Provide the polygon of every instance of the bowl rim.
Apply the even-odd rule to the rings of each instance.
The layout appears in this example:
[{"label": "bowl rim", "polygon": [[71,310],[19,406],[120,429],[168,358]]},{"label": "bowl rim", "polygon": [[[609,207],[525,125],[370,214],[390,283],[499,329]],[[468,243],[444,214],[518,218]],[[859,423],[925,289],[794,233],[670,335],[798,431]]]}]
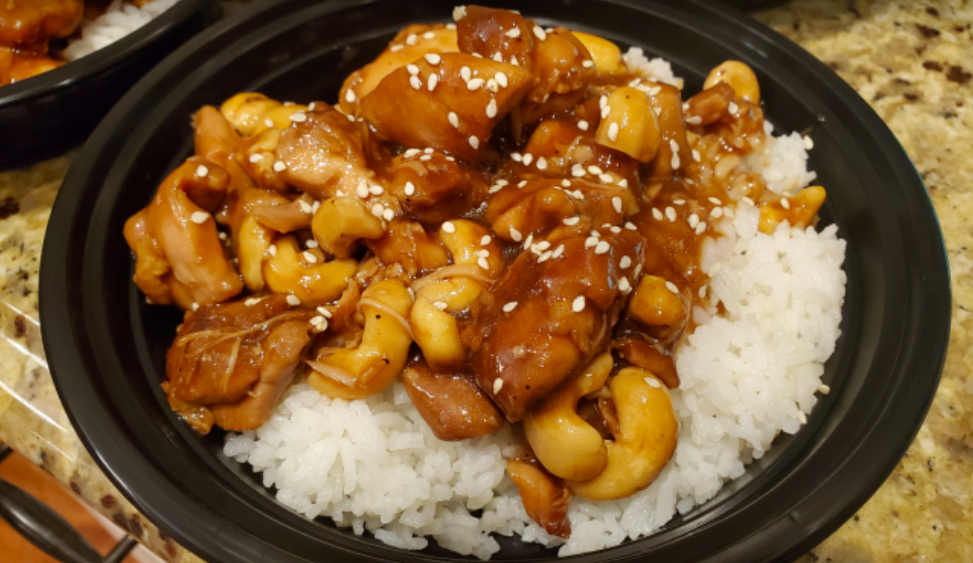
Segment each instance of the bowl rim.
[{"label": "bowl rim", "polygon": [[188,19],[214,0],[178,0],[175,4],[144,25],[106,46],[59,67],[15,83],[0,87],[0,110],[11,106],[30,102],[40,97],[52,95],[94,78],[129,58],[167,33],[169,29]]},{"label": "bowl rim", "polygon": [[[910,438],[894,449],[880,444],[881,440],[870,440],[853,449],[854,460],[868,462],[865,467],[850,467],[847,459],[829,478],[840,472],[871,476],[876,483],[864,486],[845,487],[842,506],[821,508],[827,495],[812,495],[799,501],[800,507],[815,505],[830,515],[798,540],[793,539],[797,517],[780,519],[748,537],[739,538],[725,551],[711,556],[710,561],[744,561],[757,536],[769,536],[784,541],[774,552],[761,551],[767,560],[784,560],[798,556],[833,532],[875,492],[908,449],[933,400],[945,360],[951,317],[951,290],[945,245],[932,202],[913,164],[891,131],[858,94],[826,65],[775,31],[729,8],[699,0],[686,0],[680,11],[713,18],[735,33],[735,41],[748,40],[748,48],[776,51],[834,92],[857,116],[871,134],[874,145],[900,177],[917,191],[907,194],[915,207],[913,214],[932,221],[922,225],[927,243],[922,259],[932,263],[922,295],[924,303],[914,314],[923,320],[921,333],[914,335],[925,343],[921,358],[910,357],[905,360],[921,363],[928,378],[920,388],[914,381],[909,389],[914,406],[906,417],[891,412],[887,404],[872,418],[893,420]],[[120,491],[164,530],[211,561],[237,560],[243,548],[289,561],[304,561],[276,546],[264,544],[234,526],[223,525],[221,542],[207,541],[207,530],[188,532],[171,519],[179,503],[156,492],[146,494],[153,481],[122,466],[122,450],[106,450],[106,434],[123,441],[125,430],[113,427],[113,421],[106,413],[74,408],[71,401],[100,400],[81,377],[71,377],[91,352],[68,331],[43,332],[45,348],[65,353],[49,356],[51,371],[69,417],[86,448]],[[112,110],[86,144],[64,182],[65,187],[85,183],[103,144],[114,136],[113,124],[126,116],[139,99],[185,59],[214,39],[250,21],[274,6],[273,0],[265,0],[228,17],[179,48],[145,77]],[[41,294],[44,298],[40,317],[45,325],[69,324],[68,297],[81,291],[66,279],[66,264],[72,259],[61,246],[70,227],[58,236],[48,236],[42,257]],[[51,225],[70,225],[82,190],[62,190],[51,216]],[[630,9],[644,11],[644,4],[636,0],[605,0]],[[356,554],[363,561],[375,556],[375,552]],[[231,537],[241,542],[236,548],[225,545]],[[901,381],[893,391],[907,393]],[[164,483],[168,492],[179,492],[168,483]],[[328,2],[343,7],[351,2]]]}]

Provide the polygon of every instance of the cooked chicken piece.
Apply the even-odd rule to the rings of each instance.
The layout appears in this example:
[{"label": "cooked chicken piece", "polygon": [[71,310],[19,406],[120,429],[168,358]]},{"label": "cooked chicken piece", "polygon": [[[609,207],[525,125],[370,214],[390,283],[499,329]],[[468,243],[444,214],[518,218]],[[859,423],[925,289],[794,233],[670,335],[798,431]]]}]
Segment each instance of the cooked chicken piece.
[{"label": "cooked chicken piece", "polygon": [[442,24],[427,25],[421,24],[413,24],[400,31],[385,50],[371,63],[351,73],[346,79],[339,94],[339,106],[347,113],[353,115],[357,113],[359,101],[373,91],[378,84],[389,74],[395,70],[420,59],[427,54],[433,53],[440,54],[458,52],[456,29],[448,29]]},{"label": "cooked chicken piece", "polygon": [[[225,191],[228,181],[227,174],[213,162],[193,156],[167,177],[160,186],[153,200],[143,213],[136,214],[126,222],[125,235],[130,247],[137,255],[136,282],[153,302],[163,304],[175,301],[184,308],[221,302],[239,293],[243,287],[239,276],[224,254],[215,223],[210,213],[219,203],[218,195]],[[169,270],[177,283],[180,291],[173,291],[172,279],[167,278]]]},{"label": "cooked chicken piece", "polygon": [[310,227],[314,209],[314,200],[309,195],[305,194],[298,198],[285,204],[277,202],[257,202],[252,205],[251,212],[257,222],[264,226],[280,233],[286,233]]},{"label": "cooked chicken piece", "polygon": [[505,422],[499,410],[482,391],[470,375],[434,373],[422,360],[410,366],[403,371],[402,378],[411,401],[437,437],[442,440],[451,441],[473,438],[491,433],[499,429]]},{"label": "cooked chicken piece", "polygon": [[0,44],[12,47],[32,46],[32,50],[46,52],[46,44],[49,39],[65,37],[73,33],[82,19],[84,8],[84,0],[4,0],[0,14]]},{"label": "cooked chicken piece", "polygon": [[688,107],[685,113],[685,118],[694,125],[701,126],[709,125],[729,115],[729,105],[735,97],[734,89],[728,84],[721,82],[710,88],[696,94],[688,100]]},{"label": "cooked chicken piece", "polygon": [[[545,236],[557,230],[568,230],[578,233],[606,224],[619,225],[627,215],[637,210],[635,199],[627,188],[575,180],[565,187],[560,180],[531,180],[521,187],[506,186],[492,197],[487,207],[486,216],[492,227],[499,237],[510,240],[532,234],[536,237]],[[571,224],[565,226],[565,219]],[[559,237],[551,235],[551,239]]]},{"label": "cooked chicken piece", "polygon": [[51,70],[65,64],[43,55],[21,52],[0,46],[0,86],[15,83]]},{"label": "cooked chicken piece", "polygon": [[390,169],[393,177],[388,190],[400,201],[403,208],[421,221],[428,223],[439,223],[448,219],[459,217],[467,210],[479,207],[487,199],[487,186],[482,174],[465,164],[448,158],[439,151],[427,154],[400,155],[393,160]]},{"label": "cooked chicken piece", "polygon": [[234,154],[242,142],[241,138],[222,114],[212,106],[204,106],[193,117],[195,149],[195,155],[215,162],[229,174],[230,180],[227,191],[232,193],[236,191],[255,187],[253,180],[249,177],[237,161]]},{"label": "cooked chicken piece", "polygon": [[673,389],[679,387],[679,379],[674,360],[670,354],[659,345],[654,345],[640,336],[633,335],[617,339],[612,345],[613,349],[617,351],[619,357],[632,365],[653,373],[666,384],[668,388]]},{"label": "cooked chicken piece", "polygon": [[361,181],[372,185],[376,182],[373,171],[369,170],[364,145],[368,130],[363,124],[350,120],[344,115],[325,103],[316,102],[314,111],[306,111],[304,121],[294,123],[284,131],[277,146],[277,155],[280,163],[286,167],[282,172],[286,181],[301,190],[318,199],[334,197],[339,189],[347,194],[353,194]]},{"label": "cooked chicken piece", "polygon": [[543,116],[569,108],[581,100],[585,89],[595,73],[594,63],[590,54],[582,42],[563,26],[547,32],[535,23],[511,11],[477,6],[466,6],[466,15],[457,23],[457,42],[461,52],[478,54],[488,59],[511,63],[526,68],[532,75],[528,94],[521,110],[523,123],[533,123]]},{"label": "cooked chicken piece", "polygon": [[567,517],[567,513],[573,493],[566,487],[564,480],[548,473],[536,458],[532,455],[519,459],[508,459],[506,471],[516,485],[525,509],[532,520],[542,526],[547,533],[564,538],[571,537],[571,524]]},{"label": "cooked chicken piece", "polygon": [[249,300],[200,307],[197,311],[188,312],[167,355],[167,369],[168,383],[165,387],[170,403],[181,406],[180,411],[186,412],[186,405],[210,408],[216,424],[232,431],[254,429],[266,421],[285,387],[290,383],[302,351],[309,341],[310,319],[317,313],[312,310],[291,308],[283,295],[258,298],[256,303]]},{"label": "cooked chicken piece", "polygon": [[600,237],[572,236],[557,242],[542,252],[559,252],[556,259],[553,254],[542,260],[533,252],[523,252],[490,291],[483,292],[473,310],[475,322],[466,334],[473,352],[472,365],[479,385],[503,411],[510,422],[520,421],[529,407],[556,387],[589,361],[595,353],[605,348],[610,338],[610,332],[624,303],[624,297],[637,281],[634,277],[644,261],[644,239],[635,231],[623,230],[616,234],[604,229]]},{"label": "cooked chicken piece", "polygon": [[417,222],[398,219],[391,222],[385,234],[380,239],[364,241],[381,264],[387,267],[396,264],[400,264],[408,276],[413,279],[448,264],[449,259],[445,249]]},{"label": "cooked chicken piece", "polygon": [[271,126],[251,136],[238,145],[235,155],[236,160],[250,177],[263,189],[278,191],[288,191],[290,187],[285,180],[283,172],[275,169],[277,148],[283,130]]},{"label": "cooked chicken piece", "polygon": [[484,153],[494,127],[525,95],[529,86],[529,73],[523,68],[461,53],[449,53],[441,55],[430,55],[391,73],[383,79],[375,89],[361,100],[360,114],[385,137],[408,147],[430,147],[451,153],[467,161],[475,161]]},{"label": "cooked chicken piece", "polygon": [[680,90],[668,84],[655,84],[653,91],[657,92],[650,96],[650,104],[657,118],[661,138],[655,158],[648,166],[651,172],[648,183],[661,181],[672,175],[674,171],[693,162],[692,155],[692,148],[688,141],[685,121],[682,109],[682,100]]}]

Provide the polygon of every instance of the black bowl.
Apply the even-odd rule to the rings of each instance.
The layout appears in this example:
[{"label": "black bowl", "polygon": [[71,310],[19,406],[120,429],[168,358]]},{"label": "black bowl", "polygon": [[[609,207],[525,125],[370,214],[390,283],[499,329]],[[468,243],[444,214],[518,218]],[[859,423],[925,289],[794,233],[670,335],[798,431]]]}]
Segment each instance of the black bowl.
[{"label": "black bowl", "polygon": [[61,154],[67,149],[81,144],[124,93],[154,66],[177,47],[215,21],[217,13],[212,0],[182,0],[141,28],[106,47],[61,67],[0,89],[0,170],[18,168]]},{"label": "black bowl", "polygon": [[[164,355],[180,316],[170,309],[147,306],[131,281],[132,258],[121,235],[124,219],[148,202],[161,179],[192,151],[189,117],[200,105],[218,103],[237,91],[258,90],[283,100],[334,100],[344,75],[373,58],[396,31],[409,22],[447,20],[454,2],[335,1],[289,0],[260,4],[208,30],[165,60],[118,104],[86,144],[66,180],[51,217],[41,269],[41,315],[47,352],[58,390],[71,419],[92,455],[124,494],[159,527],[208,561],[441,561],[454,556],[434,546],[422,553],[398,551],[322,520],[309,521],[278,504],[255,476],[222,455],[220,436],[199,437],[170,411],[158,386],[164,375]],[[810,163],[829,192],[822,222],[836,223],[848,246],[845,268],[849,278],[841,335],[824,377],[834,390],[821,401],[798,434],[784,438],[717,497],[654,535],[576,561],[786,561],[799,555],[834,531],[862,505],[891,472],[920,426],[937,387],[949,334],[950,289],[946,257],[935,213],[917,172],[892,134],[860,97],[823,64],[776,33],[729,9],[695,0],[682,2],[523,0],[515,6],[544,24],[563,23],[668,58],[694,93],[708,70],[728,57],[746,61],[760,77],[767,113],[780,129],[804,131],[815,140]],[[510,539],[497,559],[552,559],[555,553]]]}]

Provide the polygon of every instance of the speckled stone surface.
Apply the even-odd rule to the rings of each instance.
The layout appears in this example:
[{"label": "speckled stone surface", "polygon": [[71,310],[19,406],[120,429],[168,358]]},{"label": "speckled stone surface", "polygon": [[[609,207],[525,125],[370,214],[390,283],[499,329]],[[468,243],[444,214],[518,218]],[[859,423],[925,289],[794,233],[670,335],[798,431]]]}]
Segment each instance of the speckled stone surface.
[{"label": "speckled stone surface", "polygon": [[[800,562],[973,562],[973,346],[973,219],[973,45],[973,2],[907,2],[836,0],[801,0],[755,16],[829,64],[865,98],[892,129],[924,177],[942,223],[952,270],[954,306],[950,347],[942,382],[928,417],[905,458],[879,491],[851,520]],[[156,529],[119,494],[86,453],[67,420],[48,373],[37,321],[37,275],[43,234],[53,201],[72,154],[25,170],[0,174],[0,438],[55,476],[101,512],[126,529],[168,562],[199,561]]]}]

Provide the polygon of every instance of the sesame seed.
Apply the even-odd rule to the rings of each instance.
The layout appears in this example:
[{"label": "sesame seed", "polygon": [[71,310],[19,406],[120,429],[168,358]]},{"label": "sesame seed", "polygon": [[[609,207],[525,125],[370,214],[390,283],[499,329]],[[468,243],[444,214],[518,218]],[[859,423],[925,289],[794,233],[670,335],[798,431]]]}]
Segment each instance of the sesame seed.
[{"label": "sesame seed", "polygon": [[517,242],[521,241],[523,237],[521,232],[514,227],[510,227],[509,232],[510,237],[513,241]]},{"label": "sesame seed", "polygon": [[631,222],[626,222],[624,226],[624,228],[628,230],[634,231],[638,230],[635,224]]},{"label": "sesame seed", "polygon": [[456,232],[456,230],[455,226],[452,222],[448,221],[442,224],[442,230],[447,233],[452,234]]},{"label": "sesame seed", "polygon": [[707,226],[705,221],[701,221],[696,227],[695,232],[698,235],[702,234],[706,229],[706,225]]},{"label": "sesame seed", "polygon": [[612,198],[612,203],[613,207],[617,213],[621,213],[622,211],[622,201],[620,197],[616,196]]},{"label": "sesame seed", "polygon": [[612,183],[614,179],[610,174],[607,173],[603,173],[598,176],[600,181],[603,183],[608,184]]},{"label": "sesame seed", "polygon": [[384,188],[378,185],[374,185],[369,188],[369,193],[376,196],[381,195],[384,193]]},{"label": "sesame seed", "polygon": [[448,120],[451,125],[455,128],[459,128],[459,122],[458,115],[454,112],[450,111],[448,115]]},{"label": "sesame seed", "polygon": [[587,131],[589,127],[589,125],[587,121],[582,119],[577,122],[577,127],[583,131]]},{"label": "sesame seed", "polygon": [[191,220],[196,224],[203,224],[208,220],[210,216],[208,213],[201,211],[196,211],[191,214]]},{"label": "sesame seed", "polygon": [[[424,56],[425,60],[432,65],[436,65],[440,64],[441,60],[441,55],[433,53],[429,53]],[[430,40],[433,37],[429,37]]]},{"label": "sesame seed", "polygon": [[452,23],[448,23],[447,25],[446,23],[446,28],[451,30],[455,30],[456,28],[456,24]]},{"label": "sesame seed", "polygon": [[743,196],[740,200],[750,205],[751,206],[755,206],[755,203],[753,199],[749,197],[745,196]]},{"label": "sesame seed", "polygon": [[587,172],[593,175],[599,175],[603,173],[602,169],[595,165],[591,165],[587,167]]},{"label": "sesame seed", "polygon": [[194,301],[191,305],[191,310],[195,312],[196,311],[199,309],[199,304],[195,302]]},{"label": "sesame seed", "polygon": [[587,59],[582,62],[582,66],[585,68],[591,68],[595,66],[594,61],[590,60],[592,59]]},{"label": "sesame seed", "polygon": [[486,270],[490,269],[489,264],[485,258],[481,257],[477,259],[477,262],[478,266],[482,269]]},{"label": "sesame seed", "polygon": [[423,39],[430,40],[434,38],[435,38],[435,33],[432,31],[427,31],[422,35]]},{"label": "sesame seed", "polygon": [[492,186],[488,189],[488,193],[490,194],[494,194],[500,191],[505,186],[497,184]]},{"label": "sesame seed", "polygon": [[297,296],[293,295],[287,295],[286,300],[287,304],[291,306],[299,306],[301,303],[300,299]]},{"label": "sesame seed", "polygon": [[407,150],[403,153],[405,158],[410,158],[420,154],[421,150],[416,148],[412,148]]},{"label": "sesame seed", "polygon": [[523,156],[518,152],[512,152],[510,156],[513,161],[518,162],[522,162],[523,158]]},{"label": "sesame seed", "polygon": [[805,148],[808,152],[814,148],[814,143],[812,139],[808,136],[806,134],[803,138]]},{"label": "sesame seed", "polygon": [[418,74],[420,70],[418,66],[414,64],[409,64],[407,65],[406,66],[407,72],[411,75],[418,75]]},{"label": "sesame seed", "polygon": [[482,87],[486,82],[481,78],[473,78],[467,82],[467,89],[470,91],[474,91]]},{"label": "sesame seed", "polygon": [[678,287],[670,281],[666,281],[665,285],[667,289],[673,293],[678,295],[679,293]]},{"label": "sesame seed", "polygon": [[525,153],[523,156],[523,164],[527,166],[529,166],[533,160],[533,155],[529,153]]},{"label": "sesame seed", "polygon": [[654,378],[650,377],[645,377],[644,379],[649,386],[653,388],[661,388],[661,384]]},{"label": "sesame seed", "polygon": [[613,142],[617,140],[619,133],[619,126],[617,122],[613,122],[608,125],[607,135],[608,139]]},{"label": "sesame seed", "polygon": [[703,285],[705,286],[700,287],[698,294],[701,299],[705,298],[707,293],[707,286]]},{"label": "sesame seed", "polygon": [[411,76],[409,80],[410,85],[416,90],[420,90],[422,87],[422,81],[416,76]]},{"label": "sesame seed", "polygon": [[565,249],[565,245],[561,244],[552,252],[551,256],[555,259],[559,258],[563,253]]},{"label": "sesame seed", "polygon": [[521,35],[521,31],[518,26],[513,28],[505,32],[505,36],[512,38],[516,38],[520,36]]},{"label": "sesame seed", "polygon": [[532,246],[533,236],[533,234],[529,234],[524,242],[523,248],[526,250]]},{"label": "sesame seed", "polygon": [[[600,238],[601,237],[601,233],[596,230],[592,229],[590,233],[590,236],[592,236],[596,238]],[[607,223],[602,225],[602,228],[605,228],[611,225]]]},{"label": "sesame seed", "polygon": [[467,10],[465,5],[461,5],[454,7],[452,14],[452,16],[457,22],[464,18],[467,14]]},{"label": "sesame seed", "polygon": [[282,161],[279,160],[274,163],[273,168],[274,171],[279,173],[282,172],[287,169],[287,165]]},{"label": "sesame seed", "polygon": [[546,251],[539,255],[537,262],[539,264],[544,262],[551,258],[553,253],[550,251]]},{"label": "sesame seed", "polygon": [[673,201],[674,204],[678,206],[684,205],[686,202],[686,200],[682,199],[677,199]]},{"label": "sesame seed", "polygon": [[572,303],[572,311],[578,313],[583,311],[585,307],[585,298],[582,296],[577,296]]},{"label": "sesame seed", "polygon": [[599,108],[603,108],[607,106],[607,95],[601,95],[599,99]]},{"label": "sesame seed", "polygon": [[694,149],[692,151],[692,157],[695,162],[701,162],[701,156],[698,150]]},{"label": "sesame seed", "polygon": [[699,218],[697,214],[693,213],[688,217],[687,221],[689,225],[691,228],[695,228],[698,224],[699,222]]},{"label": "sesame seed", "polygon": [[632,261],[630,257],[626,255],[620,259],[620,263],[619,264],[622,269],[626,269],[630,267],[632,263]]},{"label": "sesame seed", "polygon": [[790,209],[790,206],[789,199],[783,197],[780,201],[781,206],[785,209]]},{"label": "sesame seed", "polygon": [[670,148],[672,152],[677,152],[680,150],[679,143],[674,140],[670,140],[669,143]]},{"label": "sesame seed", "polygon": [[830,386],[823,384],[822,384],[818,386],[817,390],[822,394],[829,394],[831,390]]},{"label": "sesame seed", "polygon": [[618,186],[625,188],[627,188],[628,187],[628,183],[627,179],[623,178],[617,182]]},{"label": "sesame seed", "polygon": [[546,38],[546,33],[542,28],[538,26],[534,26],[533,31],[534,34],[540,41],[544,41]]},{"label": "sesame seed", "polygon": [[316,316],[311,318],[309,322],[315,330],[317,332],[323,332],[327,330],[329,323],[324,317],[320,316]]},{"label": "sesame seed", "polygon": [[621,277],[618,284],[620,290],[624,295],[630,292],[632,288],[630,283],[627,277]]},{"label": "sesame seed", "polygon": [[470,146],[474,149],[478,149],[479,145],[479,139],[475,136],[470,136],[469,138],[469,142]]},{"label": "sesame seed", "polygon": [[508,86],[508,78],[506,74],[502,71],[495,74],[495,79],[499,86],[505,88]]},{"label": "sesame seed", "polygon": [[517,186],[518,188],[522,188],[527,184],[527,180],[523,180],[519,182],[518,182]]},{"label": "sesame seed", "polygon": [[254,153],[256,154],[251,154],[248,159],[250,163],[257,163],[263,160],[264,156],[262,154],[258,154]]},{"label": "sesame seed", "polygon": [[690,116],[685,118],[685,122],[688,124],[693,125],[697,125],[701,124],[702,120],[703,119],[699,116]]},{"label": "sesame seed", "polygon": [[275,124],[274,123],[270,118],[266,118],[264,121],[264,125],[267,127],[274,127]]},{"label": "sesame seed", "polygon": [[495,79],[491,78],[491,79],[487,80],[486,87],[487,85],[487,89],[496,94],[499,90],[499,86]]},{"label": "sesame seed", "polygon": [[397,44],[390,47],[390,51],[394,53],[399,51],[403,49],[405,47],[401,44]]},{"label": "sesame seed", "polygon": [[380,204],[376,204],[371,207],[370,211],[375,217],[380,218],[382,217],[384,211],[384,207]]},{"label": "sesame seed", "polygon": [[451,162],[455,162],[455,157],[447,155],[445,158],[447,161]]},{"label": "sesame seed", "polygon": [[674,169],[678,169],[681,163],[681,161],[678,153],[674,153],[672,156],[671,161],[671,167]]},{"label": "sesame seed", "polygon": [[516,56],[512,56],[511,59],[510,64],[512,64],[514,66],[520,66],[520,63]]},{"label": "sesame seed", "polygon": [[356,194],[359,198],[366,199],[369,195],[369,191],[367,186],[364,181],[360,181],[356,189]]},{"label": "sesame seed", "polygon": [[441,311],[445,311],[448,307],[447,303],[439,301],[433,303],[434,307]]},{"label": "sesame seed", "polygon": [[312,252],[306,251],[302,253],[302,255],[307,262],[312,263],[312,264],[317,262],[317,258]]},{"label": "sesame seed", "polygon": [[508,313],[512,311],[517,307],[518,303],[519,302],[513,301],[505,304],[502,308],[503,312]]},{"label": "sesame seed", "polygon": [[572,172],[571,173],[573,177],[583,177],[586,173],[582,165],[578,164],[574,164],[572,168]]},{"label": "sesame seed", "polygon": [[563,219],[562,223],[568,226],[573,226],[579,223],[580,219],[580,216],[573,216],[575,217],[571,217]]},{"label": "sesame seed", "polygon": [[570,180],[564,179],[561,182],[561,186],[565,188],[567,188],[571,186],[572,185]]},{"label": "sesame seed", "polygon": [[739,108],[737,104],[736,103],[731,101],[728,105],[728,110],[730,114],[735,116],[738,112]]},{"label": "sesame seed", "polygon": [[657,220],[662,220],[663,218],[663,214],[657,208],[653,208],[652,211],[653,218]]},{"label": "sesame seed", "polygon": [[316,311],[322,316],[329,319],[332,318],[332,313],[326,308],[322,306],[317,306]]},{"label": "sesame seed", "polygon": [[484,235],[480,240],[480,244],[481,246],[485,246],[489,244],[493,238],[489,235]]},{"label": "sesame seed", "polygon": [[598,237],[592,236],[588,236],[590,237],[586,238],[584,246],[587,248],[595,247],[599,242],[599,241]]},{"label": "sesame seed", "polygon": [[259,303],[262,300],[259,298],[249,298],[244,301],[245,306],[250,307],[251,307]]},{"label": "sesame seed", "polygon": [[299,206],[303,212],[307,214],[311,214],[313,212],[311,204],[303,200],[298,200],[299,204]]},{"label": "sesame seed", "polygon": [[226,241],[227,239],[227,233],[223,232],[219,232],[218,234],[218,238],[223,241]]},{"label": "sesame seed", "polygon": [[543,157],[538,157],[536,166],[539,170],[543,170],[547,169],[547,162],[545,158]]},{"label": "sesame seed", "polygon": [[471,69],[467,66],[462,66],[460,70],[460,74],[465,83],[470,81],[472,77],[472,73]]},{"label": "sesame seed", "polygon": [[289,118],[292,122],[296,122],[298,123],[302,122],[306,122],[307,118],[304,112],[297,112],[293,114]]},{"label": "sesame seed", "polygon": [[427,90],[431,92],[435,90],[439,80],[439,74],[430,74],[427,80]]},{"label": "sesame seed", "polygon": [[406,44],[412,46],[412,45],[416,45],[418,41],[418,36],[415,34],[411,34],[407,36],[406,40]]},{"label": "sesame seed", "polygon": [[610,106],[606,106],[601,109],[601,118],[603,119],[607,119],[610,114],[611,110]]},{"label": "sesame seed", "polygon": [[315,240],[313,239],[309,239],[306,243],[307,248],[312,249],[317,248],[319,247],[319,243]]},{"label": "sesame seed", "polygon": [[206,166],[202,165],[199,165],[196,170],[196,176],[201,178],[205,178],[209,174],[209,170]]},{"label": "sesame seed", "polygon": [[723,213],[723,209],[721,207],[717,207],[713,209],[712,209],[709,215],[713,218],[718,218],[722,217]]},{"label": "sesame seed", "polygon": [[268,247],[267,252],[271,257],[275,257],[277,254],[277,250],[276,245],[273,245],[273,244]]},{"label": "sesame seed", "polygon": [[496,394],[502,389],[504,382],[502,379],[498,378],[494,381],[493,386],[493,393]]},{"label": "sesame seed", "polygon": [[429,155],[424,155],[419,158],[420,161],[427,162],[431,160],[433,156]]},{"label": "sesame seed", "polygon": [[387,221],[391,221],[394,219],[395,215],[394,211],[391,209],[386,209],[383,213],[383,218]]},{"label": "sesame seed", "polygon": [[492,118],[496,116],[498,112],[497,101],[493,98],[488,104],[485,111],[488,118]]},{"label": "sesame seed", "polygon": [[606,241],[599,241],[595,248],[595,255],[599,255],[607,253],[610,249],[610,244]]},{"label": "sesame seed", "polygon": [[674,208],[670,206],[668,206],[665,210],[665,216],[668,218],[670,222],[674,222],[676,219],[676,212]]}]

